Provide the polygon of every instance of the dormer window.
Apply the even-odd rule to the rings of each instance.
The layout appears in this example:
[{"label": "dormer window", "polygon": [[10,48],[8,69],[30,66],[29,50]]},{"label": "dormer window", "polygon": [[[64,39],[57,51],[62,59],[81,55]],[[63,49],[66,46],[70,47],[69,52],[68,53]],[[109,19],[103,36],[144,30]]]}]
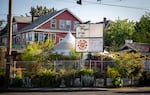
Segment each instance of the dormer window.
[{"label": "dormer window", "polygon": [[51,28],[56,28],[56,19],[52,19],[51,22]]}]

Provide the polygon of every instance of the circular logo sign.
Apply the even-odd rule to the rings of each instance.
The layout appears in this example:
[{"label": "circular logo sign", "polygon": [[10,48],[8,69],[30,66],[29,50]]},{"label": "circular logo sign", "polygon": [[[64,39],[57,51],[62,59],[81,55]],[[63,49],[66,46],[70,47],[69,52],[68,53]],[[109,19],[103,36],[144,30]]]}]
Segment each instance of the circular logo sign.
[{"label": "circular logo sign", "polygon": [[78,43],[78,48],[81,50],[85,50],[87,47],[87,41],[85,40],[79,40]]}]

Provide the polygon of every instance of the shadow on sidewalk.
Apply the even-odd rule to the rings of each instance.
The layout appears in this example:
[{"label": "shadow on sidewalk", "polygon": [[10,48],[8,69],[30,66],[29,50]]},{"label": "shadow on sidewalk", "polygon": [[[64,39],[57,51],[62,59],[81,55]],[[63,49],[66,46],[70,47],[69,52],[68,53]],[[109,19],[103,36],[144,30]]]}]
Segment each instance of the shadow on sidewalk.
[{"label": "shadow on sidewalk", "polygon": [[84,92],[87,91],[85,92],[92,91],[109,91],[105,89],[101,89],[87,88],[9,88],[7,89],[0,89],[0,93],[3,92],[82,92],[80,91]]},{"label": "shadow on sidewalk", "polygon": [[120,92],[116,92],[116,93],[125,94],[135,94],[133,95],[137,94],[135,95],[142,94],[146,94],[150,95],[150,91],[124,91]]}]

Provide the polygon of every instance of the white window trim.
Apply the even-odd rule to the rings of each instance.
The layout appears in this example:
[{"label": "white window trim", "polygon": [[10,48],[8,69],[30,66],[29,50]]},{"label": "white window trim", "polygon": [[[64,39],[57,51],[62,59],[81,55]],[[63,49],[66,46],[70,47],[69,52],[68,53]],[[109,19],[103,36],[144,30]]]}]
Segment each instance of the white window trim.
[{"label": "white window trim", "polygon": [[[71,20],[66,20],[66,29],[68,29],[70,30],[71,29]],[[67,27],[67,23],[69,22],[70,23],[70,27],[68,28]],[[69,25],[69,24],[68,23],[68,25]]]},{"label": "white window trim", "polygon": [[[56,42],[56,33],[51,33],[47,36],[53,41]],[[54,40],[52,39],[52,35],[54,35]]]},{"label": "white window trim", "polygon": [[[51,26],[51,28],[56,28],[57,23],[55,18],[54,20],[53,18],[50,22]],[[53,22],[53,20],[55,21],[55,23],[51,23]],[[55,24],[55,27],[53,27],[53,24]]]},{"label": "white window trim", "polygon": [[[59,20],[59,29],[65,29],[65,20]],[[63,26],[62,28],[61,26]],[[62,24],[64,24],[62,25]]]},{"label": "white window trim", "polygon": [[79,22],[78,21],[74,21],[73,26],[74,31],[75,30],[77,26],[78,23],[79,25]]}]

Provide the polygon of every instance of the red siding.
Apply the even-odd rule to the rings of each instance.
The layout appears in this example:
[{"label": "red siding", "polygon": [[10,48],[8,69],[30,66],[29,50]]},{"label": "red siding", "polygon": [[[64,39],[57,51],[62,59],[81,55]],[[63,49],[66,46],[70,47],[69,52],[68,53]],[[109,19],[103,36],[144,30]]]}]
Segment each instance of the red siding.
[{"label": "red siding", "polygon": [[48,22],[39,27],[40,28],[50,28],[50,21],[48,21]]},{"label": "red siding", "polygon": [[[54,20],[55,18],[57,22],[56,23],[56,29],[59,30],[59,20],[70,20],[71,22],[71,30],[73,30],[74,26],[74,21],[79,21],[77,22],[82,23],[68,11],[67,10],[62,13],[53,18]],[[60,39],[65,37],[68,31],[67,29],[64,33],[60,32],[62,33],[58,33],[57,31],[56,36],[56,43],[58,43]],[[45,23],[43,21],[43,26],[42,24],[39,28],[51,29],[50,28],[50,20]],[[18,31],[27,26],[28,25],[30,24],[24,23],[18,23]],[[52,32],[55,33],[55,32],[56,31]]]},{"label": "red siding", "polygon": [[56,45],[58,43],[60,39],[65,37],[66,33],[56,33],[57,37],[56,35]]},{"label": "red siding", "polygon": [[30,24],[24,23],[18,23],[18,27],[17,25],[18,29],[18,31],[27,26],[28,25]]},{"label": "red siding", "polygon": [[[74,22],[74,21],[78,21],[80,24],[80,21],[75,17],[67,11],[64,12],[54,18],[55,20],[56,18],[57,23],[56,21],[57,26],[56,24],[56,29],[59,29],[59,20],[70,20],[71,22],[71,30],[73,30]],[[47,22],[40,27],[41,28],[50,28],[50,21]]]}]

